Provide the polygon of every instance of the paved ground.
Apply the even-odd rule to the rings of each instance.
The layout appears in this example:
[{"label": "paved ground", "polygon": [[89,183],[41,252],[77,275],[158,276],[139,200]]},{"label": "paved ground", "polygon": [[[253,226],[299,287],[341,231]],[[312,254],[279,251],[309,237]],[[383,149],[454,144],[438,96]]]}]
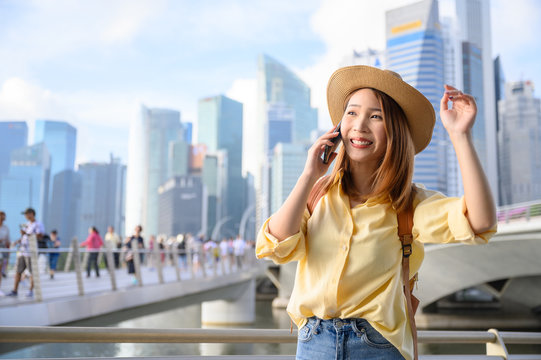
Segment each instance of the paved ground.
[{"label": "paved ground", "polygon": [[[44,301],[62,298],[67,298],[78,295],[77,277],[75,271],[67,272],[57,272],[52,280],[43,268],[40,272],[40,280],[42,288],[42,295]],[[84,270],[82,276],[84,294],[98,293],[111,291],[112,287],[111,277],[107,269],[100,269],[100,278],[96,277],[93,270],[90,277],[88,279]],[[17,297],[0,296],[0,307],[11,306],[36,302],[35,298],[28,298],[29,280],[20,283]],[[117,289],[121,289],[132,288],[138,286],[133,283],[133,276],[127,273],[127,268],[115,269],[115,276]],[[142,285],[148,285],[159,284],[159,273],[156,267],[147,266],[142,268]],[[163,278],[164,283],[170,283],[178,281],[175,269],[172,265],[167,265],[162,268]],[[3,278],[0,289],[7,295],[13,287],[14,277],[14,269],[10,269],[7,278]],[[222,266],[218,263],[217,267],[211,266],[206,266],[206,277],[222,276]],[[192,279],[192,273],[185,267],[180,269],[180,273],[181,281],[185,280]],[[236,267],[225,266],[225,273],[236,272]],[[195,274],[195,278],[204,278],[203,273],[200,268],[199,271]]]}]

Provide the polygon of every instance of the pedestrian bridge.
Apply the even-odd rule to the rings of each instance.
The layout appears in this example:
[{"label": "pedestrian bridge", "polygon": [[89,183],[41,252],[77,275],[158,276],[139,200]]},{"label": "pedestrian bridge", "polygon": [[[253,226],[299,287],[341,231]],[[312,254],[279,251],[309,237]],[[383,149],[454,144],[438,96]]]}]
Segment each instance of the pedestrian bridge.
[{"label": "pedestrian bridge", "polygon": [[[84,270],[88,252],[79,253],[77,242],[72,248],[60,249],[69,255],[64,271],[57,272],[52,280],[42,264],[39,278],[35,280],[34,298],[27,298],[28,283],[20,284],[18,297],[0,297],[0,326],[32,326],[55,325],[97,316],[126,309],[179,298],[195,297],[198,302],[203,302],[202,315],[202,322],[228,324],[251,323],[255,314],[255,279],[264,275],[264,264],[255,261],[252,249],[247,250],[245,256],[239,259],[231,258],[218,259],[201,251],[198,255],[201,263],[191,263],[193,254],[186,256],[187,262],[183,264],[179,262],[179,252],[174,250],[166,251],[162,250],[148,251],[144,262],[135,261],[137,284],[133,280],[133,276],[129,275],[125,266],[115,270],[112,250],[102,251],[103,256],[110,258],[109,267],[100,270],[100,278],[95,277],[94,271],[88,279]],[[7,294],[13,287],[13,268],[2,283],[2,290]],[[33,263],[41,263],[34,244],[33,253]],[[133,258],[139,260],[139,255]]]},{"label": "pedestrian bridge", "polygon": [[497,298],[508,297],[533,309],[538,308],[541,304],[541,201],[532,203],[526,204],[518,204],[511,207],[499,209],[498,214],[499,221],[497,234],[485,245],[472,245],[450,244],[425,246],[425,259],[419,273],[418,289],[414,292],[421,302],[422,308],[446,296],[466,288],[477,286],[490,293]]}]

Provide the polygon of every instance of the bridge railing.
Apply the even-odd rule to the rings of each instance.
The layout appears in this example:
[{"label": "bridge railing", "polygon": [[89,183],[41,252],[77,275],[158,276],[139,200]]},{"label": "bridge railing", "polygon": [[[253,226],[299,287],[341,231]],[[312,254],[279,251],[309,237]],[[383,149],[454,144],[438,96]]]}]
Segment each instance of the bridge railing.
[{"label": "bridge railing", "polygon": [[[278,329],[162,329],[91,327],[0,327],[0,343],[295,343],[297,339],[297,330],[293,331]],[[484,344],[486,348],[486,355],[465,354],[461,355],[420,355],[421,360],[478,359],[535,360],[541,359],[541,354],[509,354],[507,344],[541,344],[541,332],[499,332],[493,328],[487,331],[418,331],[418,343],[425,344]],[[235,359],[239,358],[260,359],[294,359],[295,355],[260,355],[232,356],[224,355],[203,358],[217,359]],[[191,359],[200,359],[204,356],[192,355],[188,356],[177,356],[174,358]]]},{"label": "bridge railing", "polygon": [[[110,281],[110,289],[115,292],[119,287],[138,286],[144,286],[144,280],[152,276],[158,277],[150,282],[162,284],[166,282],[165,269],[170,276],[173,270],[175,274],[175,281],[180,281],[188,279],[204,278],[224,275],[244,270],[255,265],[255,259],[252,248],[247,246],[243,255],[236,256],[234,253],[223,255],[211,248],[207,249],[199,245],[185,250],[179,249],[175,246],[162,249],[156,245],[153,249],[140,249],[134,241],[131,249],[124,247],[120,249],[112,248],[108,243],[98,250],[81,248],[76,238],[73,239],[70,248],[38,248],[36,236],[32,235],[29,240],[28,256],[23,257],[24,261],[29,261],[32,269],[38,269],[37,273],[48,271],[49,262],[45,260],[45,267],[40,260],[40,256],[54,254],[58,254],[62,260],[61,269],[54,272],[74,273],[78,292],[81,296],[85,294],[84,278],[83,274],[87,269],[91,254],[98,254],[97,264],[102,265],[100,270],[108,273]],[[135,283],[127,282],[119,283],[117,278],[122,274],[117,272],[122,269],[127,270],[129,260],[133,261],[134,275],[136,279]],[[43,289],[40,276],[32,276],[34,283],[34,301],[43,301]],[[23,255],[15,248],[8,249],[0,248],[0,254],[8,253],[17,258]],[[10,277],[16,270],[17,262],[12,259],[11,264],[6,271]]]},{"label": "bridge railing", "polygon": [[499,222],[503,222],[508,223],[512,221],[521,220],[529,221],[533,217],[541,217],[541,200],[536,200],[536,201],[520,203],[507,206],[498,207],[497,214]]}]

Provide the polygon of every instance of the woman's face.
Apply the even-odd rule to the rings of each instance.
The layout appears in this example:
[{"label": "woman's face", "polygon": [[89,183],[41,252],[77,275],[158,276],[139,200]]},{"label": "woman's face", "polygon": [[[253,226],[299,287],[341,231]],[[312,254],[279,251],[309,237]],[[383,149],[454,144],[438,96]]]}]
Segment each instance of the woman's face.
[{"label": "woman's face", "polygon": [[351,96],[342,119],[341,130],[341,134],[346,153],[353,162],[365,163],[377,168],[379,162],[383,157],[386,151],[387,143],[383,114],[380,103],[371,89],[360,89]]}]

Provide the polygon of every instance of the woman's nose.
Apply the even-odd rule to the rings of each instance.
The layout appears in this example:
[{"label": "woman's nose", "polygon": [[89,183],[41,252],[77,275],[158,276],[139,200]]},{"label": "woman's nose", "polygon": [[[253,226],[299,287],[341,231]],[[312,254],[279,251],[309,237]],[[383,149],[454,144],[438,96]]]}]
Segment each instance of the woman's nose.
[{"label": "woman's nose", "polygon": [[361,132],[366,132],[368,129],[368,122],[369,120],[367,116],[363,116],[361,115],[356,119],[354,123],[353,130]]}]

